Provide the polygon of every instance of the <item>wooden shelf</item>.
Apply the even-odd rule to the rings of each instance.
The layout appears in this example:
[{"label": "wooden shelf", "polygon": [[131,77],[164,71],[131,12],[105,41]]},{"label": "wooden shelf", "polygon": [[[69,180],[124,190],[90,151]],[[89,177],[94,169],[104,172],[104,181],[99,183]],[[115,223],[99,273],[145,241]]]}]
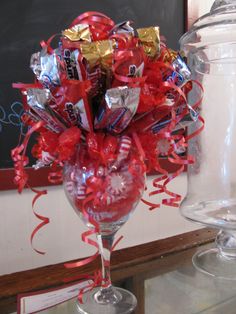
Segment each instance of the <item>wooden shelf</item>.
[{"label": "wooden shelf", "polygon": [[[156,241],[120,250],[114,251],[112,255],[111,265],[112,273],[112,278],[114,282],[124,282],[128,279],[135,282],[152,270],[158,269],[159,273],[164,272],[171,268],[172,258],[169,257],[174,256],[174,263],[183,263],[183,258],[182,253],[187,251],[190,254],[201,245],[209,243],[213,241],[216,235],[216,231],[211,229],[206,228],[195,231]],[[66,269],[63,263],[15,273],[7,275],[0,276],[0,313],[10,313],[16,306],[16,298],[17,294],[24,293],[51,288],[60,286],[64,284],[63,279],[69,277],[92,273],[96,268],[100,268],[100,261],[98,257],[93,263],[80,268],[70,269]],[[170,262],[166,263],[168,257]]]}]

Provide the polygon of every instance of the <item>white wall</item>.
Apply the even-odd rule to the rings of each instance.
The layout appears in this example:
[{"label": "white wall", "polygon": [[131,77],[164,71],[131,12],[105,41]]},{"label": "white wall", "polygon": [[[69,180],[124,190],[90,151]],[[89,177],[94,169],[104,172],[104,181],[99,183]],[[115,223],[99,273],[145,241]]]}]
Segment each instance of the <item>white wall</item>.
[{"label": "white wall", "polygon": [[188,0],[188,27],[190,27],[197,18],[209,12],[211,7],[214,2],[214,0]]},{"label": "white wall", "polygon": [[[50,224],[45,227],[36,235],[34,243],[38,249],[44,250],[48,253],[43,256],[39,255],[32,250],[30,243],[30,234],[38,222],[32,213],[31,202],[34,194],[28,190],[23,191],[23,195],[18,195],[16,191],[0,192],[1,205],[0,206],[0,249],[1,253],[0,264],[0,274],[4,274],[60,262],[90,255],[95,251],[83,243],[80,238],[81,232],[86,231],[85,227],[68,203],[61,187],[50,187],[48,190],[48,195],[42,197],[38,202],[36,208],[38,212],[43,215],[47,215],[50,219]],[[154,211],[150,212],[146,206],[140,203],[128,222],[118,232],[125,236],[118,248],[128,247],[167,237],[199,228],[199,226],[190,223],[180,216],[178,209],[164,206]],[[186,193],[186,175],[181,175],[171,184],[172,190],[183,195]],[[148,187],[151,188],[152,178],[148,178]]]},{"label": "white wall", "polygon": [[[0,192],[0,254],[0,275],[60,262],[86,256],[93,253],[89,246],[81,242],[80,237],[81,232],[86,231],[85,227],[71,208],[66,199],[63,191],[61,187],[50,187],[48,190],[48,195],[40,199],[37,205],[38,212],[49,217],[52,222],[39,232],[35,238],[35,246],[39,249],[44,250],[48,253],[43,256],[36,254],[32,249],[30,243],[30,235],[33,229],[38,222],[32,213],[31,204],[33,196],[32,192],[25,190],[21,196],[14,191]],[[164,206],[153,212],[149,212],[146,206],[140,203],[130,220],[121,229],[118,233],[124,235],[123,241],[119,244],[118,248],[128,247],[186,232],[195,229],[199,229],[198,225],[190,223],[180,216],[178,209]],[[189,0],[190,5],[198,14],[202,14],[208,11],[213,1],[211,0]],[[186,193],[186,175],[181,175],[171,183],[172,190],[183,195]],[[152,178],[148,178],[148,186],[150,190]],[[195,9],[196,1],[198,5],[198,12]]]}]

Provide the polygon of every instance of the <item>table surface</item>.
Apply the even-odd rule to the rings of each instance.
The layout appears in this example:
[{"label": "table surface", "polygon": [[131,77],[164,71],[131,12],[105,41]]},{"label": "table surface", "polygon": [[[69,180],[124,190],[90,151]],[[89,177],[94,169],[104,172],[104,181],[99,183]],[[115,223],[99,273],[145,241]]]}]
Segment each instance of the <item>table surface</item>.
[{"label": "table surface", "polygon": [[[236,314],[236,281],[217,279],[201,273],[193,267],[191,260],[192,251],[186,250],[182,265],[173,265],[171,270],[161,274],[158,269],[152,269],[149,273],[145,273],[144,286],[145,314],[223,314]],[[44,311],[39,312],[46,314],[73,314],[77,313],[75,305],[75,298],[69,301]],[[173,262],[176,254],[173,254],[169,257],[165,258],[164,265],[170,257]],[[214,245],[210,244],[199,247],[198,251],[204,248]]]}]

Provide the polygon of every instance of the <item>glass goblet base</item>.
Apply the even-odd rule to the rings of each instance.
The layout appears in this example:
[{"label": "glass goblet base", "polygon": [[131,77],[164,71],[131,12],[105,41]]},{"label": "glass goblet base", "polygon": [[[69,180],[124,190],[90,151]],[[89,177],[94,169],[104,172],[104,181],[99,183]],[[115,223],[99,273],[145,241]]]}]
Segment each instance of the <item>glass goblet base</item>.
[{"label": "glass goblet base", "polygon": [[221,250],[217,248],[211,248],[213,249],[208,249],[195,253],[195,254],[192,259],[193,263],[197,270],[201,271],[201,272],[219,279],[232,280],[236,280],[236,257],[228,258],[222,255]]},{"label": "glass goblet base", "polygon": [[117,287],[112,287],[114,293],[110,296],[105,297],[100,293],[101,289],[99,287],[85,293],[83,296],[84,304],[77,302],[77,309],[78,313],[83,314],[127,314],[132,313],[135,309],[137,305],[137,300],[135,296],[130,292],[124,289]]}]

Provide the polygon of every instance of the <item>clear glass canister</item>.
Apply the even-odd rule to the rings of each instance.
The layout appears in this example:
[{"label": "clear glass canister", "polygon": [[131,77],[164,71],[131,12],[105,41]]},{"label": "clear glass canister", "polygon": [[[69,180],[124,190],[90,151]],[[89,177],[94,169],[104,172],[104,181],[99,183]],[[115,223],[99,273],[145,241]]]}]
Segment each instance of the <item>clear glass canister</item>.
[{"label": "clear glass canister", "polygon": [[[216,242],[217,248],[207,252],[201,252],[194,257],[194,264],[203,271],[212,275],[229,279],[236,279],[236,0],[216,0],[213,5],[211,11],[197,20],[192,27],[180,40],[181,48],[187,57],[194,79],[200,82],[204,89],[204,94],[202,104],[200,108],[200,114],[205,120],[204,130],[189,142],[188,153],[196,157],[196,163],[188,167],[188,184],[187,195],[181,205],[181,213],[186,218],[199,223],[220,229]],[[199,126],[200,121],[190,127],[189,133],[195,131]],[[195,88],[190,97],[190,101],[194,103],[197,93]]]}]

